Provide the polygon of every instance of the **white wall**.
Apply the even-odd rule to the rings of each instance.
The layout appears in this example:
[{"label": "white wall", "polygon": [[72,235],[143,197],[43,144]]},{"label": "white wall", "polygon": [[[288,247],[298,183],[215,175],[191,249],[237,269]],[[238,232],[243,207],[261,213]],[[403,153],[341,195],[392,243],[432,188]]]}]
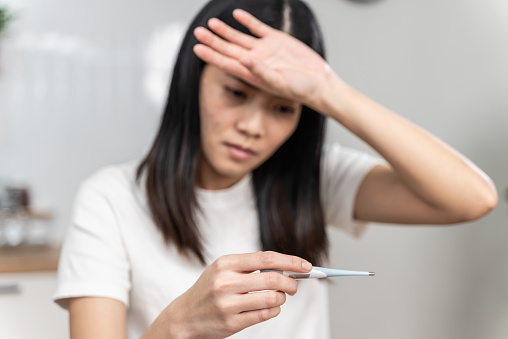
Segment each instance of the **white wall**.
[{"label": "white wall", "polygon": [[[31,185],[36,206],[52,207],[57,212],[53,236],[55,241],[61,240],[70,211],[72,199],[80,181],[98,167],[139,157],[147,150],[158,124],[160,104],[152,104],[160,80],[156,74],[165,72],[165,62],[145,64],[146,51],[152,46],[155,56],[172,54],[164,49],[167,45],[177,46],[178,33],[204,1],[195,0],[182,2],[153,0],[138,1],[60,0],[3,0],[18,12],[19,19],[12,27],[10,37],[1,41],[0,104],[0,176],[24,177]],[[404,116],[428,129],[473,160],[493,178],[499,191],[508,186],[508,100],[505,92],[508,87],[508,3],[503,0],[383,0],[371,5],[356,5],[344,0],[311,0],[310,4],[320,19],[325,33],[330,64],[350,84]],[[441,229],[414,227],[374,226],[360,242],[331,230],[332,254],[331,265],[343,268],[374,270],[377,274],[372,278],[344,278],[331,283],[332,332],[336,338],[445,339],[499,339],[508,337],[508,248],[504,243],[507,236],[508,205],[502,202],[487,218],[468,225]],[[369,152],[367,146],[335,124],[330,124],[328,138]],[[170,43],[150,43],[163,35]],[[151,89],[152,97],[146,93],[147,84]]]},{"label": "white wall", "polygon": [[[402,115],[428,129],[473,160],[491,176],[502,196],[508,184],[508,106],[508,3],[502,0],[472,1],[435,0],[418,1],[385,0],[369,6],[358,6],[345,1],[312,1],[327,33],[330,64],[346,81]],[[469,225],[443,229],[426,228],[404,229],[375,225],[362,241],[355,241],[336,233],[332,234],[333,254],[332,265],[373,270],[378,274],[373,280],[342,280],[332,287],[332,310],[335,315],[334,333],[345,333],[342,338],[428,338],[499,339],[508,337],[508,250],[506,246],[508,207],[502,199],[497,207],[488,217]],[[338,140],[358,148],[368,150],[365,145],[333,123],[329,129],[331,139]]]}]

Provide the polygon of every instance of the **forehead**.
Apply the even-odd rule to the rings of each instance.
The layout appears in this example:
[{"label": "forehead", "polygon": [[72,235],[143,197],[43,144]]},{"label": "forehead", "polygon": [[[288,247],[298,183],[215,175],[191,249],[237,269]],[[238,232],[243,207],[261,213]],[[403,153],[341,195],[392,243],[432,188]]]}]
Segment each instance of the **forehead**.
[{"label": "forehead", "polygon": [[215,80],[224,79],[228,79],[236,81],[246,86],[250,87],[254,89],[258,89],[256,87],[237,77],[227,72],[221,70],[217,67],[212,65],[206,64],[202,72],[201,79],[205,78],[207,81],[208,79],[212,80],[217,79]]},{"label": "forehead", "polygon": [[206,83],[207,85],[216,82],[221,82],[232,81],[236,82],[249,90],[256,92],[256,94],[263,95],[273,99],[280,100],[297,104],[293,100],[271,94],[257,87],[252,85],[241,79],[229,73],[224,71],[213,65],[206,64],[202,72],[201,79],[201,86]]}]

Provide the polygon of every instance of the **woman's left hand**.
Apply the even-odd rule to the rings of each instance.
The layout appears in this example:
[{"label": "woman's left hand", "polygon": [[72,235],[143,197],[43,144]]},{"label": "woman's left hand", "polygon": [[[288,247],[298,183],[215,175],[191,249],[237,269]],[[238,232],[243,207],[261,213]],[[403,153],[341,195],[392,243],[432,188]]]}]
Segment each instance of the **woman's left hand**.
[{"label": "woman's left hand", "polygon": [[323,90],[334,74],[324,59],[312,49],[300,41],[286,33],[266,25],[247,12],[238,9],[233,12],[234,18],[251,31],[256,37],[245,34],[234,29],[218,19],[213,18],[209,20],[208,25],[215,34],[203,27],[196,28],[194,34],[201,44],[195,45],[194,50],[195,54],[204,61],[217,67],[269,93],[302,103],[316,109],[318,108]]}]

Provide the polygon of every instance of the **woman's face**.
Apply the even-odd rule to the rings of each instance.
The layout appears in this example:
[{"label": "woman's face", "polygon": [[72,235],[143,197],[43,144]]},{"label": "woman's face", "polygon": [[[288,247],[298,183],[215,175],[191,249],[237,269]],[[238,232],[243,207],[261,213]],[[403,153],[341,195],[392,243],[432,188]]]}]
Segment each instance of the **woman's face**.
[{"label": "woman's face", "polygon": [[200,159],[197,182],[198,186],[207,189],[217,189],[226,188],[232,185],[266,161],[294,132],[298,124],[302,109],[301,104],[266,93],[211,65],[205,65],[200,82],[200,104],[201,138],[202,155]]}]

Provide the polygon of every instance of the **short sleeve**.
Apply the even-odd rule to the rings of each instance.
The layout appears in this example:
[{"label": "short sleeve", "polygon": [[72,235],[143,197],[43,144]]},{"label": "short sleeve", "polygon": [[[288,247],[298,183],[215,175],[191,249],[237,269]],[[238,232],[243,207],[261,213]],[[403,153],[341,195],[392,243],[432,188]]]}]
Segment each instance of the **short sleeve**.
[{"label": "short sleeve", "polygon": [[385,163],[382,159],[371,156],[371,155],[335,144],[324,146],[323,155],[321,184],[322,199],[326,225],[339,228],[354,236],[359,236],[363,234],[367,226],[367,222],[362,222],[354,219],[354,205],[359,187],[365,176],[375,165]]},{"label": "short sleeve", "polygon": [[120,301],[128,307],[128,297],[130,288],[129,265],[114,207],[115,194],[120,195],[117,184],[119,173],[111,169],[106,169],[97,173],[81,185],[76,198],[70,226],[65,237],[59,264],[57,288],[53,298],[61,307],[68,308],[68,298],[87,296],[112,298]]}]

